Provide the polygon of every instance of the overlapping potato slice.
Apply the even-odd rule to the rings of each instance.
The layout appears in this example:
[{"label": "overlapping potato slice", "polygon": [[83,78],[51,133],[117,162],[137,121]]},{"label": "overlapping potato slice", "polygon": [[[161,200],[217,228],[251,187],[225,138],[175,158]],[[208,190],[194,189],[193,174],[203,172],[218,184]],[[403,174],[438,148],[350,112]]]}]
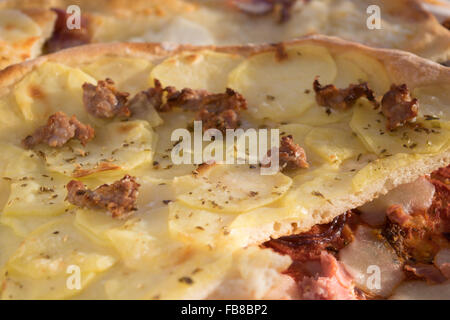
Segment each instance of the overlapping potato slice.
[{"label": "overlapping potato slice", "polygon": [[35,174],[35,173],[16,180],[11,183],[11,189],[9,197],[3,211],[3,215],[8,216],[21,216],[25,215],[34,216],[51,216],[58,215],[64,212],[69,205],[64,198],[66,191],[65,186],[68,181],[66,177],[56,174]]},{"label": "overlapping potato slice", "polygon": [[95,79],[77,68],[73,68],[54,62],[45,62],[29,73],[15,86],[14,93],[17,105],[25,120],[29,123],[28,128],[30,131],[36,127],[42,125],[47,121],[48,117],[58,111],[64,112],[70,116],[75,114],[80,121],[86,121],[87,117],[82,100],[82,86],[85,82],[96,83]]},{"label": "overlapping potato slice", "polygon": [[440,125],[447,128],[450,128],[450,111],[448,107],[448,102],[450,99],[450,85],[434,85],[432,86],[428,86],[416,88],[413,91],[412,95],[419,100],[419,117],[426,119],[434,125]]},{"label": "overlapping potato slice", "polygon": [[[138,175],[139,193],[136,204],[137,209],[132,216],[136,217],[129,221],[125,220],[119,220],[112,217],[103,210],[91,210],[83,209],[77,210],[74,224],[89,237],[94,241],[106,246],[127,245],[125,242],[118,243],[112,240],[108,232],[123,227],[125,230],[130,231],[130,226],[135,220],[139,221],[146,220],[149,227],[147,231],[149,232],[151,228],[155,228],[160,232],[167,229],[167,214],[165,220],[157,219],[161,214],[155,213],[160,209],[167,209],[168,203],[173,200],[175,196],[171,185],[171,181],[156,179],[149,177]],[[95,184],[91,183],[92,188],[103,183],[112,183],[110,178]],[[137,239],[140,236],[136,234]]]},{"label": "overlapping potato slice", "polygon": [[[192,123],[194,119],[194,115],[191,113],[175,110],[169,113],[162,113],[161,116],[164,122],[164,125],[155,128],[155,133],[157,134],[158,138],[153,159],[153,169],[151,173],[152,177],[164,179],[170,179],[174,177],[189,174],[197,167],[193,164],[182,164],[174,165],[172,159],[172,150],[177,142],[178,141],[172,141],[172,135],[175,130],[187,128],[188,125]],[[178,140],[178,137],[174,137],[174,140]],[[190,142],[194,142],[192,138]],[[182,150],[186,152],[190,150]]]},{"label": "overlapping potato slice", "polygon": [[366,102],[355,106],[350,126],[369,150],[379,155],[384,156],[400,153],[418,154],[435,153],[440,151],[448,142],[450,138],[450,130],[423,119],[418,119],[415,125],[406,125],[398,128],[393,131],[386,130],[386,118],[381,114],[379,110],[374,110],[372,106]]},{"label": "overlapping potato slice", "polygon": [[220,285],[230,267],[232,258],[230,253],[201,254],[203,252],[194,252],[183,261],[173,265],[173,260],[176,256],[169,257],[170,263],[165,263],[162,265],[169,265],[172,263],[171,267],[144,270],[131,272],[127,269],[121,270],[110,279],[105,282],[105,288],[107,295],[110,299],[200,299],[205,298]]},{"label": "overlapping potato slice", "polygon": [[119,227],[125,223],[123,220],[115,219],[101,210],[78,209],[76,212],[74,223],[75,226],[90,239],[100,245],[107,246],[111,246],[110,242],[106,234],[107,231],[113,228]]},{"label": "overlapping potato slice", "polygon": [[33,215],[35,216],[27,215],[11,215],[7,216],[2,214],[0,217],[0,223],[10,228],[17,236],[22,237],[26,237],[32,232],[41,226],[55,220],[55,216],[51,216],[47,215],[48,216],[39,215],[41,216]]},{"label": "overlapping potato slice", "polygon": [[367,152],[367,151],[356,136],[352,134],[351,130],[348,126],[344,126],[341,128],[315,128],[309,132],[305,139],[305,144],[325,161],[331,164],[334,163],[340,163],[347,159]]},{"label": "overlapping potato slice", "polygon": [[38,172],[42,170],[42,166],[36,156],[32,151],[25,150],[14,145],[7,143],[0,143],[0,147],[2,151],[0,154],[0,170],[2,177],[4,181],[11,181],[14,179],[21,179],[26,178],[28,174]]},{"label": "overlapping potato slice", "polygon": [[[335,80],[333,83],[339,88],[345,88],[352,84],[356,84],[362,82],[368,81],[369,77],[358,64],[354,62],[353,56],[346,54],[340,54],[334,57],[336,63],[337,69],[337,75]],[[367,66],[364,70],[367,70]],[[365,59],[366,57],[362,58]]]},{"label": "overlapping potato slice", "polygon": [[380,158],[370,162],[370,163],[357,171],[352,180],[352,184],[355,191],[360,191],[369,186],[375,187],[376,184],[384,183],[384,177],[391,173],[407,167],[416,162],[419,162],[427,157],[427,155],[413,154],[400,153],[384,158]]},{"label": "overlapping potato slice", "polygon": [[[95,278],[95,276],[107,270],[116,262],[116,258],[103,249],[94,245],[73,227],[73,217],[68,216],[54,221],[39,228],[27,237],[20,247],[11,257],[6,266],[8,273],[2,292],[2,298],[23,299],[35,299],[66,298],[78,293]],[[79,269],[81,290],[72,289],[67,285],[70,274],[71,266]]]},{"label": "overlapping potato slice", "polygon": [[0,224],[0,246],[2,249],[0,252],[0,266],[2,266],[8,261],[10,256],[14,253],[19,246],[23,239],[19,237],[8,227]]},{"label": "overlapping potato slice", "polygon": [[186,243],[194,244],[200,247],[205,247],[216,248],[218,243],[229,234],[229,224],[235,219],[235,215],[193,208],[179,202],[169,204],[169,230],[172,236]]},{"label": "overlapping potato slice", "polygon": [[150,84],[152,87],[155,79],[160,80],[163,86],[173,86],[180,90],[183,88],[202,89],[217,93],[222,92],[227,88],[227,74],[242,61],[241,57],[237,55],[215,52],[206,50],[198,52],[184,52],[171,57],[167,59],[155,67],[151,73]]},{"label": "overlapping potato slice", "polygon": [[177,199],[190,206],[195,208],[204,209],[216,212],[241,213],[272,203],[281,197],[289,188],[292,182],[289,177],[279,172],[273,175],[261,175],[260,171],[256,168],[252,169],[247,165],[221,165],[217,164],[207,168],[198,175],[190,175],[182,177],[178,177],[174,179],[174,184],[177,194]]},{"label": "overlapping potato slice", "polygon": [[[314,126],[321,126],[329,124],[344,122],[348,123],[351,118],[352,110],[339,111],[314,104],[298,117],[289,122]],[[309,93],[313,95],[315,93]]]},{"label": "overlapping potato slice", "polygon": [[274,120],[289,120],[300,115],[314,103],[314,96],[311,92],[314,79],[318,75],[323,83],[332,83],[336,76],[336,64],[326,48],[312,45],[291,46],[281,53],[277,53],[273,51],[257,54],[242,62],[229,76],[229,86],[242,94],[248,100],[250,114],[258,119],[267,118]]},{"label": "overlapping potato slice", "polygon": [[148,77],[153,67],[152,63],[145,59],[118,57],[104,56],[93,61],[88,64],[81,66],[81,70],[88,74],[97,80],[102,80],[109,78],[113,80],[118,90],[127,92],[133,95],[142,90],[144,90],[148,88],[147,81]]},{"label": "overlapping potato slice", "polygon": [[36,153],[42,157],[46,163],[48,169],[66,175],[77,177],[81,177],[104,171],[113,170],[130,170],[138,166],[152,161],[155,139],[153,131],[146,121],[138,120],[134,121],[120,122],[112,122],[97,130],[95,138],[84,146],[77,141],[72,141],[60,148],[52,148],[40,145],[35,148]]},{"label": "overlapping potato slice", "polygon": [[389,76],[386,69],[382,63],[376,59],[368,55],[356,52],[357,51],[346,51],[345,53],[341,53],[335,58],[339,69],[343,69],[341,73],[338,72],[338,76],[336,79],[336,85],[339,87],[346,87],[348,84],[362,81],[363,82],[368,82],[368,86],[373,90],[377,96],[381,96],[388,91],[391,83]]},{"label": "overlapping potato slice", "polygon": [[293,178],[293,185],[290,191],[282,199],[286,206],[290,206],[298,213],[300,220],[309,219],[314,218],[314,212],[325,205],[333,205],[333,201],[337,199],[342,199],[352,192],[351,177],[355,174],[351,172],[340,171],[338,167],[328,164],[324,164],[316,169],[312,169],[305,172],[302,172]]},{"label": "overlapping potato slice", "polygon": [[125,265],[129,268],[137,270],[153,269],[158,268],[162,269],[176,265],[189,257],[191,249],[189,243],[183,243],[170,237],[168,230],[168,207],[150,210],[127,221],[123,226],[111,229],[106,231],[106,235],[116,250],[122,258]]}]

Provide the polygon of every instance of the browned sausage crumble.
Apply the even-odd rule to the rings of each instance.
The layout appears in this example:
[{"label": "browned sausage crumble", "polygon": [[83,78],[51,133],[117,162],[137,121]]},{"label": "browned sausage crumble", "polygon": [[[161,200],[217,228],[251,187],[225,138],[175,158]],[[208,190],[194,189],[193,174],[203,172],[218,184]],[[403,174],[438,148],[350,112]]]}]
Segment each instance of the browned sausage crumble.
[{"label": "browned sausage crumble", "polygon": [[61,147],[71,139],[74,138],[79,140],[84,145],[94,137],[94,130],[91,126],[82,124],[74,115],[70,119],[64,112],[57,112],[49,117],[47,124],[37,129],[33,134],[26,137],[22,142],[28,150],[41,143],[47,144],[51,147]]},{"label": "browned sausage crumble", "polygon": [[138,189],[140,185],[136,182],[136,178],[128,175],[125,175],[121,180],[115,181],[112,185],[105,184],[100,186],[93,191],[86,188],[86,187],[82,182],[74,180],[70,181],[67,185],[68,194],[67,195],[66,200],[79,207],[94,209],[106,209],[111,213],[112,217],[122,219],[127,217],[137,210],[136,205],[136,201],[138,194]]},{"label": "browned sausage crumble", "polygon": [[[291,135],[281,137],[279,151],[279,163],[280,171],[287,170],[291,170],[301,168],[308,168],[309,166],[304,149],[297,144],[295,144]],[[271,158],[272,150],[269,150],[267,154],[269,161],[267,164],[262,164],[263,167],[271,167]]]},{"label": "browned sausage crumble", "polygon": [[124,92],[120,92],[116,89],[112,80],[107,78],[107,79],[98,81],[97,86],[89,83],[84,83],[82,87],[83,89],[83,101],[87,112],[96,117],[101,118],[112,118],[116,116],[129,117],[131,113],[127,105],[129,93]]},{"label": "browned sausage crumble", "polygon": [[381,104],[382,104],[382,112],[387,119],[387,129],[392,130],[409,122],[417,116],[418,112],[419,104],[417,99],[415,98],[412,99],[409,91],[406,84],[398,85],[392,84],[390,90],[383,96]]},{"label": "browned sausage crumble", "polygon": [[319,105],[327,107],[338,110],[347,110],[351,108],[356,102],[360,98],[364,96],[376,107],[379,107],[378,103],[375,98],[372,90],[368,88],[367,82],[355,85],[356,84],[350,84],[347,88],[343,89],[338,89],[334,84],[330,84],[323,86],[319,83],[318,79],[315,79],[313,85],[314,90],[316,94],[316,100]]},{"label": "browned sausage crumble", "polygon": [[169,112],[175,107],[183,109],[187,111],[196,111],[195,119],[202,121],[203,130],[214,128],[223,132],[227,129],[234,129],[240,126],[239,112],[247,108],[247,103],[243,96],[231,89],[227,88],[225,93],[212,94],[205,90],[194,90],[189,88],[185,88],[180,91],[171,86],[163,88],[159,80],[155,79],[155,86],[136,95],[130,102],[129,107],[134,115],[136,109],[143,109],[146,104],[145,101],[154,107],[158,112]]},{"label": "browned sausage crumble", "polygon": [[45,53],[50,53],[58,51],[63,49],[81,45],[87,44],[91,42],[91,35],[89,34],[88,25],[89,21],[86,15],[81,14],[80,21],[80,28],[68,29],[67,22],[70,16],[64,9],[53,8],[53,10],[57,15],[52,36],[47,40],[44,46]]},{"label": "browned sausage crumble", "polygon": [[241,124],[239,114],[241,110],[247,109],[247,103],[243,96],[230,88],[227,88],[225,93],[213,94],[206,95],[202,100],[200,104],[200,108],[197,113],[195,119],[202,121],[203,129],[204,131],[208,129],[214,128],[224,132],[228,129],[237,129]]}]

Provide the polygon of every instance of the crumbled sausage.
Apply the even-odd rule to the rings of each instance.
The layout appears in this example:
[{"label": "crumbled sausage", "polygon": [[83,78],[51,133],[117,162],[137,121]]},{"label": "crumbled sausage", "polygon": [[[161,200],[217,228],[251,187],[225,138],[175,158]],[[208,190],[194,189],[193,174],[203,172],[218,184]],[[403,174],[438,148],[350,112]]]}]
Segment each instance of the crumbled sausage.
[{"label": "crumbled sausage", "polygon": [[164,89],[159,81],[156,78],[154,87],[140,93],[133,98],[129,104],[129,108],[133,114],[139,109],[144,109],[147,102],[160,112],[169,112],[175,107],[190,111],[196,112],[195,119],[201,121],[203,126],[203,130],[215,128],[223,132],[227,129],[234,129],[240,126],[239,112],[247,108],[247,103],[243,96],[231,89],[227,88],[225,93],[212,94],[205,90],[194,90],[189,88],[185,88],[179,91],[172,87],[165,87]]},{"label": "crumbled sausage", "polygon": [[368,87],[367,83],[356,84],[350,84],[347,88],[343,89],[338,89],[335,85],[331,84],[323,86],[319,83],[318,79],[315,79],[313,85],[314,90],[316,94],[316,100],[319,105],[327,107],[338,110],[346,110],[351,108],[356,102],[360,98],[364,96],[376,107],[378,107],[378,103],[375,98],[372,90]]},{"label": "crumbled sausage", "polygon": [[46,42],[44,46],[45,53],[50,53],[58,51],[63,49],[81,45],[87,44],[91,42],[91,36],[88,29],[89,20],[85,14],[81,14],[80,21],[80,28],[69,29],[67,26],[67,22],[70,16],[66,11],[61,9],[53,8],[52,11],[54,11],[57,15],[52,35]]},{"label": "crumbled sausage", "polygon": [[242,95],[231,89],[227,88],[225,93],[207,95],[201,100],[199,109],[195,117],[196,120],[202,121],[203,131],[207,130],[211,128],[214,128],[224,132],[228,129],[237,129],[241,124],[239,114],[241,110],[247,109],[247,103]]},{"label": "crumbled sausage", "polygon": [[392,130],[409,122],[417,116],[418,112],[419,104],[417,99],[415,98],[412,99],[409,91],[406,84],[398,85],[393,84],[388,92],[383,96],[381,104],[382,104],[382,112],[387,119],[387,129]]},{"label": "crumbled sausage", "polygon": [[148,89],[139,93],[129,101],[129,107],[133,115],[140,110],[138,109],[146,109],[148,104],[152,106],[159,112],[170,112],[175,106],[189,111],[199,110],[202,100],[210,94],[205,90],[194,90],[189,88],[185,88],[180,91],[171,86],[163,87],[159,80],[155,79],[154,82],[154,87]]},{"label": "crumbled sausage", "polygon": [[116,116],[129,117],[131,113],[127,105],[128,98],[129,94],[125,92],[120,92],[116,89],[112,80],[107,78],[107,79],[98,81],[97,86],[89,83],[84,83],[82,87],[83,89],[83,101],[87,112],[96,117],[101,118],[112,118]]},{"label": "crumbled sausage", "polygon": [[26,137],[22,142],[28,150],[41,143],[45,143],[52,147],[61,147],[71,139],[74,138],[79,140],[84,145],[94,137],[94,130],[91,126],[82,124],[74,115],[70,119],[64,112],[57,112],[49,117],[47,124],[37,129],[33,134]]},{"label": "crumbled sausage", "polygon": [[[297,144],[295,144],[291,135],[281,137],[279,152],[279,163],[280,171],[285,170],[285,169],[290,170],[300,168],[308,168],[309,166],[304,149]],[[272,150],[268,150],[267,157],[269,159],[268,163],[261,166],[265,167],[270,167],[272,159],[271,160]]]},{"label": "crumbled sausage", "polygon": [[123,219],[131,215],[136,210],[136,201],[138,194],[138,189],[140,185],[136,182],[136,178],[126,175],[121,180],[115,181],[112,185],[105,184],[100,186],[93,191],[86,188],[86,187],[82,182],[74,180],[70,181],[67,185],[68,194],[66,200],[75,205],[83,208],[98,209],[105,209],[109,211],[113,218]]}]

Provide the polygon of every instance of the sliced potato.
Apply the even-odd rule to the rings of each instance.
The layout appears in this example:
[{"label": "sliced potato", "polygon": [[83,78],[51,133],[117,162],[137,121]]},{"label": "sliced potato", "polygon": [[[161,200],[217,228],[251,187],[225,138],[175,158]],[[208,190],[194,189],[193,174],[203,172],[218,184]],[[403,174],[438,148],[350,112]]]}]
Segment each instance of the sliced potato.
[{"label": "sliced potato", "polygon": [[400,153],[389,157],[378,159],[371,162],[358,171],[352,180],[353,188],[358,191],[363,189],[368,186],[383,181],[385,176],[403,167],[409,166],[414,162],[422,159],[425,155]]},{"label": "sliced potato", "polygon": [[217,212],[241,213],[272,203],[281,197],[289,188],[292,182],[290,178],[279,172],[273,175],[262,175],[258,169],[251,169],[246,165],[213,165],[197,176],[191,175],[175,178],[174,183],[177,194],[177,199],[192,207]]},{"label": "sliced potato", "polygon": [[169,230],[172,236],[181,240],[182,241],[202,247],[208,246],[212,248],[215,248],[218,242],[229,233],[229,225],[235,218],[235,216],[230,214],[207,211],[208,210],[195,209],[182,203],[176,202],[169,205]]},{"label": "sliced potato", "polygon": [[40,145],[34,149],[39,154],[44,154],[44,159],[49,170],[55,171],[70,176],[81,177],[97,173],[98,172],[112,170],[130,170],[140,165],[151,162],[153,154],[154,134],[147,122],[139,120],[134,121],[122,122],[112,122],[96,130],[96,137],[84,146],[78,141],[72,141],[60,148],[52,148]]},{"label": "sliced potato", "polygon": [[319,126],[341,122],[349,122],[352,114],[352,110],[342,111],[331,109],[322,106],[318,106],[315,102],[314,104],[298,117],[292,120],[293,123],[303,124],[313,126]]},{"label": "sliced potato", "polygon": [[334,84],[339,88],[345,88],[352,84],[356,84],[368,81],[369,75],[365,72],[363,70],[352,58],[353,57],[346,54],[340,54],[335,57],[335,61],[337,66],[337,75]]},{"label": "sliced potato", "polygon": [[145,270],[131,272],[127,269],[119,271],[112,279],[105,281],[105,289],[107,294],[110,299],[153,299],[157,300],[162,299],[204,299],[219,286],[225,276],[230,268],[232,258],[230,253],[211,254],[210,255],[199,252],[193,252],[186,260],[166,268],[149,271],[149,269]]},{"label": "sliced potato", "polygon": [[184,52],[173,56],[167,59],[153,69],[150,79],[150,86],[154,85],[154,79],[160,80],[163,86],[173,86],[180,90],[184,88],[199,89],[203,89],[217,93],[222,92],[226,89],[227,83],[226,81],[228,73],[243,59],[240,56],[231,54],[221,53],[206,50],[198,52]]},{"label": "sliced potato", "polygon": [[311,94],[313,82],[316,76],[320,76],[321,83],[332,83],[336,76],[336,65],[326,48],[308,45],[295,46],[286,50],[287,58],[277,58],[277,53],[272,51],[257,54],[241,63],[229,76],[229,86],[239,92],[248,100],[250,114],[257,119],[269,118],[273,120],[289,120],[300,115],[315,102],[314,94]]},{"label": "sliced potato", "polygon": [[172,239],[169,234],[167,222],[168,220],[168,208],[165,207],[148,211],[143,214],[129,220],[122,226],[106,231],[106,235],[115,249],[119,253],[127,267],[137,270],[147,270],[150,268],[166,268],[179,263],[187,257],[190,251],[190,246],[179,241]]},{"label": "sliced potato", "polygon": [[412,153],[416,154],[435,153],[440,151],[447,144],[450,139],[450,128],[440,128],[435,125],[431,125],[425,121],[417,121],[424,128],[414,128],[410,126],[403,126],[398,128],[393,131],[386,130],[386,118],[366,102],[355,106],[350,126],[369,150],[379,155],[385,156],[400,153]]},{"label": "sliced potato", "polygon": [[332,128],[315,128],[305,137],[305,142],[308,147],[319,155],[322,159],[331,164],[334,163],[340,163],[347,159],[367,152],[367,151],[356,136],[354,136],[349,128],[336,129]]},{"label": "sliced potato", "polygon": [[75,115],[82,122],[87,120],[87,114],[84,108],[82,98],[82,86],[85,82],[96,83],[95,79],[77,68],[72,68],[58,63],[50,62],[46,62],[29,73],[15,86],[14,93],[17,105],[25,120],[29,123],[28,127],[31,133],[35,127],[42,125],[47,121],[48,117],[58,111],[65,112],[68,116]]},{"label": "sliced potato", "polygon": [[113,228],[119,227],[125,223],[123,220],[115,219],[105,213],[94,210],[81,209],[76,211],[76,216],[73,224],[89,238],[99,244],[105,246],[111,246],[109,239],[106,234],[107,231]]},{"label": "sliced potato", "polygon": [[69,203],[64,199],[66,192],[65,185],[69,180],[64,176],[52,174],[32,174],[14,181],[11,185],[11,190],[8,201],[3,209],[3,215],[10,216],[21,216],[25,215],[34,216],[52,216],[64,213],[65,209],[69,207]]},{"label": "sliced potato", "polygon": [[88,64],[81,66],[81,70],[88,74],[97,80],[102,80],[109,78],[113,80],[118,90],[127,92],[133,95],[140,91],[148,88],[147,84],[147,80],[153,67],[152,63],[145,59],[120,57],[103,56]]},{"label": "sliced potato", "polygon": [[73,225],[73,218],[69,216],[51,222],[39,228],[29,235],[7,263],[9,270],[13,273],[18,273],[34,279],[44,279],[62,274],[66,274],[66,270],[69,265],[76,265],[80,267],[83,272],[101,272],[109,268],[115,263],[116,259],[104,250],[95,246],[86,238],[79,233]]},{"label": "sliced potato", "polygon": [[391,84],[390,78],[384,65],[376,59],[364,54],[353,51],[348,51],[337,56],[336,61],[341,68],[347,68],[349,69],[344,69],[340,76],[346,73],[345,81],[341,79],[342,84],[338,82],[338,85],[344,87],[346,81],[349,81],[347,77],[351,76],[350,80],[356,79],[357,81],[361,77],[365,76],[362,80],[368,82],[368,86],[373,90],[377,96],[381,96],[388,91]]}]

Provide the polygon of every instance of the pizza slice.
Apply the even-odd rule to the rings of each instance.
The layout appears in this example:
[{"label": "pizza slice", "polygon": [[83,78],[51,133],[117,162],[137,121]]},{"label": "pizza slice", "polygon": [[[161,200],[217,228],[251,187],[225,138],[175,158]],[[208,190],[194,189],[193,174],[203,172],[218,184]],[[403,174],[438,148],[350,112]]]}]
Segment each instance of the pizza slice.
[{"label": "pizza slice", "polygon": [[[450,32],[444,27],[427,11],[423,7],[421,1],[411,0],[392,1],[382,0],[375,1],[337,0],[233,0],[211,1],[179,0],[159,1],[132,1],[89,1],[41,0],[43,1],[4,1],[0,6],[3,10],[19,10],[30,9],[46,11],[46,23],[55,25],[49,32],[43,34],[46,43],[40,42],[40,47],[46,53],[81,44],[123,41],[180,43],[198,45],[232,45],[254,43],[271,43],[289,40],[311,34],[323,34],[342,38],[378,47],[402,49],[435,61],[444,62],[449,59],[450,45]],[[78,13],[80,29],[68,29],[67,24],[68,20],[72,23]],[[9,56],[19,56],[13,61],[25,60],[12,51]],[[33,29],[28,31],[30,37],[34,36]],[[443,6],[438,6],[440,12],[444,12]],[[80,11],[73,9],[75,4]]]},{"label": "pizza slice", "polygon": [[[6,299],[69,299],[210,299],[294,299],[449,298],[448,261],[450,132],[448,106],[449,69],[407,53],[371,48],[325,36],[312,36],[305,39],[273,45],[212,48],[208,47],[176,46],[169,50],[163,45],[123,43],[81,46],[13,66],[0,73],[1,144],[3,152],[0,158],[2,198],[0,242],[1,298]],[[227,134],[239,132],[227,146]],[[246,140],[256,142],[258,152]]]}]

